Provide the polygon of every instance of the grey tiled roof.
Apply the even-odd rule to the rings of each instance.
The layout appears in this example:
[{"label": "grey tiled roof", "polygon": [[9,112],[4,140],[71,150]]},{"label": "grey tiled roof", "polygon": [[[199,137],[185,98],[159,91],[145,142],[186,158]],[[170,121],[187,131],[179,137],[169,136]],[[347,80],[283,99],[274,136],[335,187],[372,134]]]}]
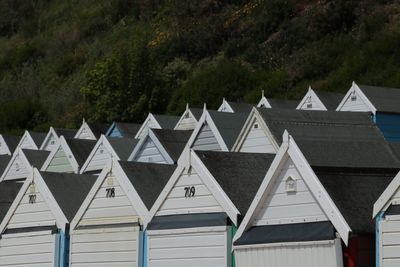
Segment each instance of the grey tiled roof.
[{"label": "grey tiled roof", "polygon": [[65,139],[67,144],[71,150],[77,162],[80,167],[84,164],[90,154],[96,143],[96,141],[95,140],[91,140],[77,139],[71,138],[73,139]]},{"label": "grey tiled roof", "polygon": [[127,160],[130,155],[134,149],[138,141],[137,139],[129,138],[121,137],[123,138],[115,137],[106,137],[110,144],[121,160]]},{"label": "grey tiled roof", "polygon": [[151,163],[130,162],[124,161],[120,161],[120,164],[125,173],[128,177],[135,189],[146,206],[149,211],[172,175],[176,168],[176,165],[159,164]]},{"label": "grey tiled roof", "polygon": [[275,156],[274,154],[248,153],[227,152],[205,151],[196,151],[196,153],[224,191],[238,209],[242,216],[244,216],[257,192]]},{"label": "grey tiled roof", "polygon": [[162,115],[154,114],[153,115],[156,120],[160,125],[162,129],[174,129],[174,128],[179,120],[181,118],[177,116],[166,115]]},{"label": "grey tiled roof", "polygon": [[64,173],[46,172],[40,172],[46,184],[69,222],[71,222],[77,212],[83,203],[87,195],[94,184],[98,176],[91,175],[77,174]]},{"label": "grey tiled roof", "polygon": [[236,113],[220,112],[211,110],[207,110],[210,115],[217,128],[229,150],[231,150],[244,124],[247,118],[248,114],[242,113]]},{"label": "grey tiled roof", "polygon": [[0,182],[0,222],[2,221],[20,190],[23,184],[23,183],[19,182],[9,181],[2,181],[4,182]]},{"label": "grey tiled roof", "polygon": [[39,169],[41,168],[46,160],[50,153],[50,151],[36,150],[27,149],[23,149],[23,153],[24,153],[31,166],[35,167]]},{"label": "grey tiled roof", "polygon": [[54,129],[56,133],[59,137],[62,136],[64,136],[66,138],[74,138],[74,137],[76,134],[78,130],[76,129],[70,129],[58,128],[54,128]]},{"label": "grey tiled roof", "polygon": [[192,133],[192,131],[180,130],[158,129],[152,129],[152,130],[157,138],[160,142],[161,144],[166,150],[171,158],[176,162],[180,156],[188,141]]},{"label": "grey tiled roof", "polygon": [[335,111],[338,106],[344,97],[344,95],[339,93],[328,92],[320,91],[315,91],[318,97],[327,109],[328,110]]},{"label": "grey tiled roof", "polygon": [[379,87],[363,85],[358,85],[362,91],[371,102],[377,110],[379,112],[400,113],[400,89],[394,88],[383,87]]}]

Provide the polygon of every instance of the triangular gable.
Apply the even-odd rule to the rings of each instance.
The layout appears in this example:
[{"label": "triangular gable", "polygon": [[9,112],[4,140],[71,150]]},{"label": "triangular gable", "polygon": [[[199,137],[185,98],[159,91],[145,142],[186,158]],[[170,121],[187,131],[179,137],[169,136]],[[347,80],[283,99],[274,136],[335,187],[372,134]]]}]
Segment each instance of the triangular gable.
[{"label": "triangular gable", "polygon": [[135,136],[135,139],[140,139],[144,136],[145,136],[148,130],[149,129],[153,128],[157,129],[161,129],[162,128],[155,118],[151,113],[149,113],[146,119],[143,123],[141,127]]},{"label": "triangular gable", "polygon": [[60,228],[64,230],[66,225],[68,222],[66,218],[41,176],[38,170],[34,168],[33,174],[26,179],[21,189],[10,208],[0,225],[0,234],[7,228],[18,228],[42,226],[52,226],[56,225]]},{"label": "triangular gable", "polygon": [[90,127],[84,119],[83,122],[81,126],[78,130],[74,138],[79,139],[97,140],[96,136],[94,134],[90,128]]},{"label": "triangular gable", "polygon": [[17,148],[28,149],[38,150],[39,148],[35,143],[28,131],[26,130],[19,143],[17,146]]},{"label": "triangular gable", "polygon": [[186,109],[180,118],[178,122],[174,128],[174,130],[191,130],[195,129],[196,126],[198,121],[197,120],[193,113],[190,110],[188,105],[187,104]]},{"label": "triangular gable", "polygon": [[2,175],[0,181],[7,180],[12,180],[25,178],[31,175],[32,169],[28,160],[23,152],[23,150],[19,148],[14,153],[12,157]]},{"label": "triangular gable", "polygon": [[275,153],[279,150],[279,146],[268,127],[256,108],[253,108],[248,117],[233,147],[232,151],[238,152],[259,153]]},{"label": "triangular gable", "polygon": [[117,160],[113,160],[103,169],[91,190],[72,221],[71,226],[73,230],[81,226],[94,225],[100,225],[126,223],[139,223],[146,225],[146,218],[148,210],[119,164]]},{"label": "triangular gable", "polygon": [[82,173],[90,171],[94,171],[98,170],[100,172],[108,162],[113,159],[120,160],[119,156],[117,154],[112,147],[107,139],[104,135],[102,135],[91,152],[85,163],[83,165],[80,171],[80,173]]},{"label": "triangular gable", "polygon": [[371,112],[374,114],[376,113],[376,109],[367,97],[355,82],[353,82],[351,87],[339,105],[336,110],[339,111],[350,111],[367,112]]},{"label": "triangular gable", "polygon": [[150,211],[149,218],[149,222],[155,216],[202,213],[226,212],[234,224],[237,224],[237,215],[240,213],[198,157],[193,150],[185,149],[178,161],[178,167],[170,179]]},{"label": "triangular gable", "polygon": [[310,86],[307,92],[296,108],[298,110],[316,110],[327,111],[327,109],[323,103],[311,87]]},{"label": "triangular gable", "polygon": [[223,101],[221,105],[218,109],[219,112],[225,112],[234,113],[234,111],[227,101],[225,100],[227,99],[223,98]]},{"label": "triangular gable", "polygon": [[52,151],[46,160],[41,169],[41,171],[58,172],[74,173],[78,173],[79,169],[79,166],[77,162],[64,137],[60,136],[57,147]]},{"label": "triangular gable", "polygon": [[188,146],[196,150],[216,150],[229,151],[229,150],[217,128],[210,115],[206,109],[204,108],[203,114],[199,121],[188,142]]},{"label": "triangular gable", "polygon": [[386,189],[385,190],[374,204],[372,217],[375,218],[378,214],[378,213],[382,211],[386,211],[388,207],[392,204],[396,205],[400,205],[400,171],[393,179]]},{"label": "triangular gable", "polygon": [[8,145],[3,136],[3,135],[0,134],[0,155],[11,155],[13,153],[8,146]]},{"label": "triangular gable", "polygon": [[[236,234],[233,240],[236,240],[247,230],[252,226],[257,225],[297,223],[301,222],[330,220],[346,245],[348,244],[348,240],[351,229],[319,180],[291,136],[285,131],[283,139],[284,140],[270,168]],[[293,203],[302,203],[304,208],[297,210],[289,206]],[[283,188],[285,188],[284,194],[280,194]],[[289,217],[291,213],[294,217]]]},{"label": "triangular gable", "polygon": [[117,126],[117,123],[115,122],[114,121],[108,130],[107,129],[106,136],[113,137],[123,137],[122,133],[121,132]]},{"label": "triangular gable", "polygon": [[58,141],[58,137],[59,138],[53,127],[50,127],[50,129],[47,135],[40,148],[40,150],[52,151],[57,145]]},{"label": "triangular gable", "polygon": [[262,96],[260,100],[257,105],[257,108],[271,108],[271,106],[267,99],[264,95],[264,90],[262,90]]},{"label": "triangular gable", "polygon": [[159,141],[151,129],[149,129],[146,136],[143,136],[135,147],[131,155],[129,156],[128,161],[145,162],[155,163],[170,164],[174,164],[174,160],[170,157],[168,153]]}]

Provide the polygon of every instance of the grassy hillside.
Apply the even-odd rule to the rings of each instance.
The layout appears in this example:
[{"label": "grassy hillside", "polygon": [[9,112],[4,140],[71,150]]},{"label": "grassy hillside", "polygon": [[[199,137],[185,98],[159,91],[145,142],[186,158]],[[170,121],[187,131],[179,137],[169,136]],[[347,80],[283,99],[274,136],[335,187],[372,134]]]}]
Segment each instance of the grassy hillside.
[{"label": "grassy hillside", "polygon": [[205,102],[211,107],[216,107],[224,96],[231,100],[252,102],[259,98],[262,89],[268,97],[299,99],[311,84],[314,89],[345,92],[353,80],[366,84],[400,87],[400,4],[395,1],[377,0],[351,1],[347,0],[325,1],[264,0],[252,1],[230,0],[223,1],[207,0],[89,0],[83,1],[67,0],[0,0],[0,132],[17,132],[24,128],[44,129],[49,125],[75,127],[84,115],[88,120],[105,121],[119,120],[141,121],[148,111],[174,113],[180,113],[187,102],[199,107]]}]

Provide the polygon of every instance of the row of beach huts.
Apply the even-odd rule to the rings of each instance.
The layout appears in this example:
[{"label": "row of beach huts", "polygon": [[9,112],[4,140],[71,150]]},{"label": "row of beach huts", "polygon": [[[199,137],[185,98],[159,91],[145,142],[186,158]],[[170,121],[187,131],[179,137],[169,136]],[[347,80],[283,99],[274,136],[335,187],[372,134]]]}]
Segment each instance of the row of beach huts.
[{"label": "row of beach huts", "polygon": [[79,129],[61,129],[50,127],[48,133],[25,132],[22,137],[0,135],[0,267],[106,267],[306,267],[400,267],[400,89],[358,85],[354,81],[346,95],[309,89],[301,101],[276,100],[262,96],[258,104],[235,103],[224,100],[218,110],[187,107],[181,117],[150,114],[142,124],[113,122],[110,126],[83,121]]}]

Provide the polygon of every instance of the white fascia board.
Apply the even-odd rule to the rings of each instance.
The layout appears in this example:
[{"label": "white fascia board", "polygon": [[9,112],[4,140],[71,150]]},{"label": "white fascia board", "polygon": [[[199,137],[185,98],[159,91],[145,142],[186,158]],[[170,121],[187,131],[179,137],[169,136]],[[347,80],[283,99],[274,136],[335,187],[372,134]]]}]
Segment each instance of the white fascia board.
[{"label": "white fascia board", "polygon": [[398,172],[391,182],[386,188],[384,191],[374,204],[372,218],[375,218],[378,214],[381,211],[387,207],[391,198],[399,188],[400,186],[400,172]]}]

